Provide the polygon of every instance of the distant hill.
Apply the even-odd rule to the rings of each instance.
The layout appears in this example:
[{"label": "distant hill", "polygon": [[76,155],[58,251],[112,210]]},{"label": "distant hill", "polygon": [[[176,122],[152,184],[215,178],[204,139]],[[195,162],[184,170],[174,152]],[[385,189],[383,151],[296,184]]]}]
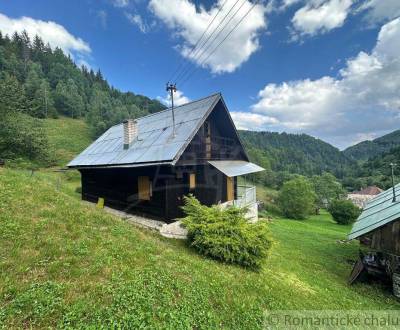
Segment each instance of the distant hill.
[{"label": "distant hill", "polygon": [[371,141],[364,141],[359,143],[344,150],[343,153],[348,157],[354,160],[361,161],[365,161],[378,155],[385,153],[398,146],[400,146],[400,129],[395,131]]},{"label": "distant hill", "polygon": [[328,143],[321,140],[305,134],[295,134],[267,132],[240,131],[240,135],[249,153],[253,158],[257,158],[261,155],[268,160],[272,171],[286,172],[307,175],[321,174],[325,171],[330,172],[340,178],[346,176],[348,172],[357,167],[356,161],[350,159],[338,149]]}]

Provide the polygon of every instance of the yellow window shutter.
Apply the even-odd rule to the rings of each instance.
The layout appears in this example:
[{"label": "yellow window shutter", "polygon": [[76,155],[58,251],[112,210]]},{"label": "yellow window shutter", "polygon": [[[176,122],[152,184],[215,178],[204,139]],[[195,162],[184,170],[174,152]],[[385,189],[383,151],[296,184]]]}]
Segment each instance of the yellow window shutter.
[{"label": "yellow window shutter", "polygon": [[193,173],[191,173],[189,179],[189,187],[190,189],[194,189],[196,185],[196,175]]},{"label": "yellow window shutter", "polygon": [[234,178],[232,177],[226,177],[227,179],[227,201],[231,201],[234,200]]},{"label": "yellow window shutter", "polygon": [[150,200],[150,184],[149,177],[147,176],[139,176],[138,179],[138,194],[139,200]]}]

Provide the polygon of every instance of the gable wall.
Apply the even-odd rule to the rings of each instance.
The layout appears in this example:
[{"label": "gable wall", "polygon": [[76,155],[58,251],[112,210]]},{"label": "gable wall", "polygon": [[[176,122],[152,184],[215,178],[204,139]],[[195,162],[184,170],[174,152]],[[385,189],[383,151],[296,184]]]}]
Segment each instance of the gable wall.
[{"label": "gable wall", "polygon": [[[177,165],[194,164],[205,164],[209,160],[248,160],[236,134],[235,128],[231,122],[221,101],[220,101],[211,113],[204,124],[203,124],[179,159]],[[210,140],[207,140],[206,124],[210,125]],[[206,145],[210,141],[211,143],[211,149],[208,153]]]}]

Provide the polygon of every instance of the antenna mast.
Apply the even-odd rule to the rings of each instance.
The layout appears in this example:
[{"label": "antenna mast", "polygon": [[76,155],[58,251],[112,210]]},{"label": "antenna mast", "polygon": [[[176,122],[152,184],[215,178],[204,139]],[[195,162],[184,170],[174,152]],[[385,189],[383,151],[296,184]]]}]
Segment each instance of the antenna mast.
[{"label": "antenna mast", "polygon": [[392,182],[393,196],[392,202],[396,202],[395,183],[394,185],[394,167],[398,165],[394,163],[390,163],[391,169]]},{"label": "antenna mast", "polygon": [[169,92],[170,92],[171,102],[172,115],[173,125],[173,136],[174,138],[176,134],[175,129],[175,123],[174,106],[174,97],[173,95],[175,91],[176,93],[176,84],[169,83],[169,81],[166,85],[166,91]]}]

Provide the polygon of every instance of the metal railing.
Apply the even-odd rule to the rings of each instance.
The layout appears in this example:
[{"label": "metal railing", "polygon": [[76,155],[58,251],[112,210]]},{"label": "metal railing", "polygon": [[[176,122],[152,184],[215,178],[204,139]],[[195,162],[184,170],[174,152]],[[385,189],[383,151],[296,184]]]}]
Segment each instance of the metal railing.
[{"label": "metal railing", "polygon": [[234,205],[239,207],[243,207],[256,203],[256,186],[238,185],[237,188],[237,198],[233,202]]}]

